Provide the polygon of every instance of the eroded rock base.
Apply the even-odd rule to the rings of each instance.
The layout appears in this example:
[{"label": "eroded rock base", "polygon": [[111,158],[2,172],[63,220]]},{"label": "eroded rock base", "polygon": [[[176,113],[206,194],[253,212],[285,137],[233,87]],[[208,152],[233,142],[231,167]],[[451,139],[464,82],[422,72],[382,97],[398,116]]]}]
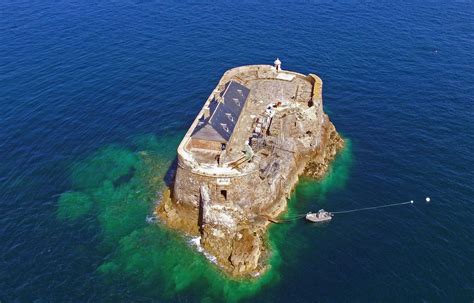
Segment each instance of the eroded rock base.
[{"label": "eroded rock base", "polygon": [[[204,215],[198,206],[193,206],[173,200],[170,188],[164,192],[162,200],[155,212],[167,226],[193,236],[201,236],[201,245],[205,251],[216,258],[217,265],[233,278],[254,277],[259,276],[269,268],[267,261],[270,253],[267,243],[267,236],[266,232],[269,224],[278,222],[278,216],[287,208],[287,199],[298,180],[298,176],[303,175],[318,179],[323,178],[337,154],[344,146],[344,141],[337,132],[333,124],[328,119],[323,128],[320,147],[313,154],[297,157],[296,165],[290,169],[290,173],[287,177],[288,183],[284,184],[282,189],[277,192],[281,193],[270,207],[253,212],[230,207],[226,209],[222,206],[211,208],[207,211],[208,222],[205,222]],[[228,215],[234,219],[230,225],[215,220],[222,214]]]}]

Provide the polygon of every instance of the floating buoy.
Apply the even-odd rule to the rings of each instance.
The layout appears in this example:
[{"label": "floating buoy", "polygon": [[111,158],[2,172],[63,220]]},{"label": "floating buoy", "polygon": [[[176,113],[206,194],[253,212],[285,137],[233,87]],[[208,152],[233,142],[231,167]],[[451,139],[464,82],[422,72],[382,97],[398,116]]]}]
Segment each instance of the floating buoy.
[{"label": "floating buoy", "polygon": [[426,197],[425,201],[426,199],[426,203],[427,201],[429,204],[430,200],[430,197]]}]

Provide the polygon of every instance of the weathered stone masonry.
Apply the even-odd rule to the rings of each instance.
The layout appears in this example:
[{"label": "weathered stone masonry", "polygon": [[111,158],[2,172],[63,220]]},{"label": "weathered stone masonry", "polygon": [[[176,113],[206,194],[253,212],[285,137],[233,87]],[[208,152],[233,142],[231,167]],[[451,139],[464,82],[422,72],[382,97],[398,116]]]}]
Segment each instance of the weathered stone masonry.
[{"label": "weathered stone masonry", "polygon": [[265,233],[269,218],[274,218],[286,209],[287,198],[302,173],[318,178],[324,175],[330,162],[343,145],[343,141],[322,109],[322,80],[313,74],[307,76],[293,72],[281,70],[280,62],[275,61],[276,66],[260,65],[237,67],[225,73],[193,123],[178,148],[178,165],[171,197],[160,205],[158,213],[166,224],[187,233],[201,236],[201,244],[206,251],[217,258],[217,264],[234,277],[261,274],[267,267],[267,253]]}]

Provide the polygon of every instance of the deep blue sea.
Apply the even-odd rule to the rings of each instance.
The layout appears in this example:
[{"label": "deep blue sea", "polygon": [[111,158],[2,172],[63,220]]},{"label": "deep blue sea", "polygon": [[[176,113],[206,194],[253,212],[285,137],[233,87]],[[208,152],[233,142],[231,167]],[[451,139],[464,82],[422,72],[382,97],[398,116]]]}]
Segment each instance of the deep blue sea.
[{"label": "deep blue sea", "polygon": [[[0,302],[214,302],[241,300],[251,302],[474,302],[474,1],[261,1],[55,0],[1,0],[0,7]],[[334,211],[414,200],[413,205],[336,215],[330,224],[315,227],[302,221],[273,227],[269,236],[275,248],[271,273],[260,281],[230,283],[180,236],[145,222],[158,184],[174,159],[176,146],[223,73],[229,68],[249,64],[271,64],[279,56],[285,69],[318,74],[324,81],[324,104],[327,113],[348,144],[325,181],[301,180],[290,201],[290,211],[301,212],[323,208]]]}]

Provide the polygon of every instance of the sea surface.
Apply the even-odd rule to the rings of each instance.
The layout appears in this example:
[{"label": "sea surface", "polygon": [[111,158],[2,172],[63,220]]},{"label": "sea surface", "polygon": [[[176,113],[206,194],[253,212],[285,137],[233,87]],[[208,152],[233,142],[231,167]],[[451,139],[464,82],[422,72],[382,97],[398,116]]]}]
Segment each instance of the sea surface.
[{"label": "sea surface", "polygon": [[[11,302],[470,302],[474,300],[474,1],[288,1],[50,0],[1,0],[0,11],[0,302]],[[229,68],[249,64],[271,64],[279,56],[284,69],[317,74],[324,80],[324,108],[348,144],[323,181],[301,180],[288,203],[290,215],[321,209],[336,211],[414,200],[415,204],[339,215],[326,225],[310,225],[302,220],[272,226],[268,237],[272,248],[271,271],[254,281],[229,281],[194,247],[195,240],[177,234],[159,225],[146,222],[173,166],[177,145],[222,74]]]}]

